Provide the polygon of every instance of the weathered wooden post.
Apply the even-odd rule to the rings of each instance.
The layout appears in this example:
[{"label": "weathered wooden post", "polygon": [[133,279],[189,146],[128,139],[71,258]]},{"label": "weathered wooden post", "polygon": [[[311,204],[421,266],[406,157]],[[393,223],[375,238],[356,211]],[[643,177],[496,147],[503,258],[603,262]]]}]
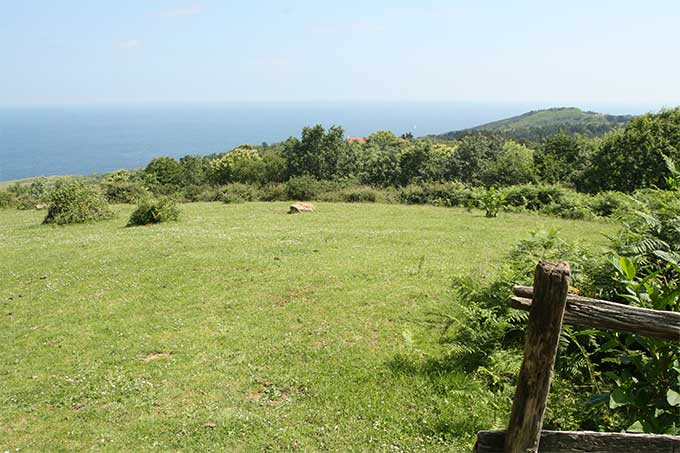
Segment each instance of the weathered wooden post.
[{"label": "weathered wooden post", "polygon": [[554,264],[542,261],[535,267],[533,301],[531,307],[525,343],[524,357],[518,381],[509,424],[505,439],[505,452],[512,453],[538,452],[539,444],[546,403],[552,377],[566,303],[569,284],[570,268],[567,263]]},{"label": "weathered wooden post", "polygon": [[680,436],[650,434],[608,433],[580,431],[541,431],[542,424],[562,323],[656,338],[680,343],[680,313],[662,310],[655,310],[567,294],[570,272],[569,265],[540,262],[535,271],[534,287],[515,286],[511,307],[530,312],[523,362],[508,430],[490,430],[478,432],[474,453],[520,453],[541,451],[550,453],[597,452],[629,452],[680,453]]}]

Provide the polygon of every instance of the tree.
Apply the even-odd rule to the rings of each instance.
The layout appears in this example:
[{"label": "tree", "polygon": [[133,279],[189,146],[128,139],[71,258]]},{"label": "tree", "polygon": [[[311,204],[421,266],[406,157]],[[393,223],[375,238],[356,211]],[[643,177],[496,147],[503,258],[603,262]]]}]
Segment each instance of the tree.
[{"label": "tree", "polygon": [[459,141],[459,145],[452,159],[452,176],[456,179],[474,185],[482,185],[482,176],[484,169],[488,162],[493,161],[503,148],[504,141],[503,137],[498,135],[485,133],[479,133],[466,136]]},{"label": "tree", "polygon": [[233,182],[252,183],[260,181],[264,170],[263,159],[255,148],[250,145],[241,145],[219,157],[210,161],[211,178],[214,183],[221,184],[225,184]]},{"label": "tree", "polygon": [[400,181],[401,171],[401,147],[403,142],[390,131],[378,131],[369,136],[363,150],[363,162],[360,179],[365,184],[380,186],[391,186],[398,185]]},{"label": "tree", "polygon": [[327,132],[320,124],[312,127],[305,127],[302,132],[301,139],[291,138],[284,143],[283,153],[287,161],[288,177],[307,175],[312,176],[318,179],[332,179],[337,176],[338,163],[340,156],[346,149],[348,145],[344,139],[344,132],[342,128],[337,126],[330,127]]},{"label": "tree", "polygon": [[420,140],[413,143],[402,144],[400,156],[400,176],[399,181],[401,185],[406,185],[412,182],[425,180],[426,176],[425,171],[427,163],[430,161],[432,153],[432,143],[428,140]]},{"label": "tree", "polygon": [[185,184],[192,185],[199,185],[204,184],[207,182],[209,170],[209,160],[197,155],[186,155],[179,160],[183,173],[183,177]]},{"label": "tree", "polygon": [[503,145],[502,149],[493,160],[486,163],[483,167],[481,178],[485,186],[490,187],[508,186],[515,184],[523,184],[535,181],[534,151],[526,147],[511,140],[507,140]]},{"label": "tree", "polygon": [[596,141],[579,135],[568,135],[561,131],[557,134],[546,138],[540,146],[535,156],[537,171],[543,181],[551,184],[558,183],[574,184],[579,178],[589,163]]},{"label": "tree", "polygon": [[286,178],[287,164],[286,159],[280,150],[270,150],[268,149],[262,153],[262,166],[261,183],[277,183],[284,182]]},{"label": "tree", "polygon": [[593,157],[592,167],[585,177],[584,188],[590,191],[615,190],[629,192],[646,187],[664,187],[669,173],[663,155],[678,162],[680,158],[680,107],[653,114],[647,114],[634,118],[622,129],[611,132],[604,137],[601,145]]},{"label": "tree", "polygon": [[144,171],[152,184],[157,184],[163,186],[173,186],[178,187],[182,185],[184,181],[184,173],[182,167],[177,160],[171,157],[159,157],[151,160]]}]

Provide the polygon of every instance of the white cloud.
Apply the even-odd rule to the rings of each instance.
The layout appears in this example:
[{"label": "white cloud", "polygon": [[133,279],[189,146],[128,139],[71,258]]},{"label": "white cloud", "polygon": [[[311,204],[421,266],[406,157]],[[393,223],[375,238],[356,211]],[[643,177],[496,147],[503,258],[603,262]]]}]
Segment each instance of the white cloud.
[{"label": "white cloud", "polygon": [[120,43],[119,46],[124,49],[134,49],[140,47],[141,44],[139,40],[133,39],[129,39],[131,40],[127,40]]},{"label": "white cloud", "polygon": [[179,7],[174,9],[166,10],[164,13],[165,16],[174,17],[184,17],[200,15],[204,12],[204,8],[202,4],[195,3],[185,7]]}]

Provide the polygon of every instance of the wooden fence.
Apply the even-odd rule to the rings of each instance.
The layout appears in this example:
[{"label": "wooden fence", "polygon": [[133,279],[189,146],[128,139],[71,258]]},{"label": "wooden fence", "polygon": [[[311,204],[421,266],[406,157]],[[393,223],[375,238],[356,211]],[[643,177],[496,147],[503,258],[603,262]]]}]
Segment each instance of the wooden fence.
[{"label": "wooden fence", "polygon": [[482,431],[478,433],[475,453],[576,452],[646,452],[680,453],[680,436],[616,433],[542,431],[542,424],[562,327],[563,323],[612,331],[630,333],[680,342],[680,313],[647,309],[568,294],[570,267],[567,263],[554,264],[542,261],[536,267],[533,287],[515,286],[511,307],[530,312],[527,329],[523,362],[520,372],[509,423],[507,430]]}]

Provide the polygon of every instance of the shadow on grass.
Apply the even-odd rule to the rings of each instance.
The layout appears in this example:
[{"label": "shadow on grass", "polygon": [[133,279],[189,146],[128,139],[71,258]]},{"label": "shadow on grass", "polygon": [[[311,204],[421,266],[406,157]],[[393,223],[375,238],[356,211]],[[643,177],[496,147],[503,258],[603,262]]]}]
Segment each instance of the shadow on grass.
[{"label": "shadow on grass", "polygon": [[456,443],[460,441],[468,442],[481,430],[490,428],[495,422],[498,415],[494,397],[485,386],[464,370],[454,354],[438,358],[428,358],[410,357],[399,352],[386,362],[386,366],[395,377],[409,381],[409,387],[416,389],[418,399],[425,402],[423,413],[418,415],[419,421],[416,426],[421,435]]},{"label": "shadow on grass", "polygon": [[422,360],[409,357],[401,353],[397,353],[390,359],[386,363],[389,370],[395,375],[408,376],[423,376],[431,378],[440,377],[445,374],[458,373],[465,373],[464,369],[459,362],[456,361],[454,357],[449,356],[441,358],[429,358]]}]

